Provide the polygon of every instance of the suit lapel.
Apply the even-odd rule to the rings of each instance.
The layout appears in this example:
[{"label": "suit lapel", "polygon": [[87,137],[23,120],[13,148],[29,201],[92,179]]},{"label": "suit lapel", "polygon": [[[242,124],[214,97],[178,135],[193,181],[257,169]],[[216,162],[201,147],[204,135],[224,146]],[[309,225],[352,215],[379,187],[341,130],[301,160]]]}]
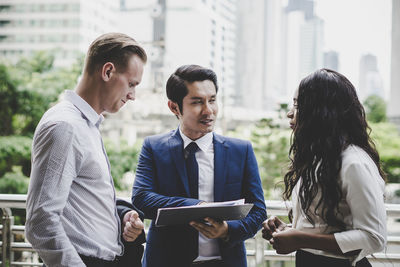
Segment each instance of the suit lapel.
[{"label": "suit lapel", "polygon": [[183,141],[180,135],[179,130],[178,128],[175,132],[174,131],[168,141],[171,154],[172,158],[174,162],[185,190],[187,197],[190,197],[190,193],[187,174],[186,169],[186,167],[183,154]]},{"label": "suit lapel", "polygon": [[226,170],[227,158],[228,152],[227,154],[228,147],[225,143],[223,137],[218,135],[214,133],[213,141],[214,143],[214,201],[217,202],[222,201],[224,186],[226,179]]}]

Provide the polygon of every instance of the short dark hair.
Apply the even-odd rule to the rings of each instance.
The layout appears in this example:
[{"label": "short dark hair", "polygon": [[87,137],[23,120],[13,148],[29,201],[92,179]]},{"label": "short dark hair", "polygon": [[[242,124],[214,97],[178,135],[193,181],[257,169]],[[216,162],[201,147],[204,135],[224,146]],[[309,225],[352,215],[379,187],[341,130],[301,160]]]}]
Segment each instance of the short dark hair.
[{"label": "short dark hair", "polygon": [[169,78],[166,85],[166,91],[168,99],[178,104],[180,112],[182,113],[183,99],[188,93],[188,90],[186,84],[188,83],[192,83],[196,81],[201,81],[208,80],[212,81],[216,89],[216,93],[218,92],[217,77],[214,71],[210,69],[205,68],[198,65],[183,65],[176,70]]},{"label": "short dark hair", "polygon": [[107,33],[100,36],[92,42],[89,48],[86,56],[85,71],[90,74],[93,74],[95,70],[102,66],[107,62],[111,62],[116,65],[119,73],[124,72],[126,69],[128,60],[130,59],[132,55],[137,55],[145,64],[147,60],[147,56],[145,51],[134,39],[129,36],[125,34],[119,33]]}]

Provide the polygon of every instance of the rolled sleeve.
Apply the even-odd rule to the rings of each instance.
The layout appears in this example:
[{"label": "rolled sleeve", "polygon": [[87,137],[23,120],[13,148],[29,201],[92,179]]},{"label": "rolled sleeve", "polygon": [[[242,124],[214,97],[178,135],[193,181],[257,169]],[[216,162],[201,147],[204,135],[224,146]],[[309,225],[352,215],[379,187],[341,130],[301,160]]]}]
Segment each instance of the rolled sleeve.
[{"label": "rolled sleeve", "polygon": [[365,163],[353,163],[343,170],[343,192],[350,209],[352,217],[352,229],[334,234],[336,240],[343,253],[360,249],[360,253],[353,259],[353,264],[367,255],[383,250],[386,243],[386,213],[384,203],[384,183],[375,166],[371,166]]}]

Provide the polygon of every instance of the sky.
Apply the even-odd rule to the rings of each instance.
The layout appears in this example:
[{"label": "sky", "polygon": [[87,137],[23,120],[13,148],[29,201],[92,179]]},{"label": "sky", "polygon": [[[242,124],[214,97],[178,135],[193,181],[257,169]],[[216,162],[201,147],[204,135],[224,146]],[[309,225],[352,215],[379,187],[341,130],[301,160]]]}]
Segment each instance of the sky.
[{"label": "sky", "polygon": [[343,73],[355,86],[358,86],[358,76],[359,62],[362,55],[370,53],[377,56],[378,70],[382,76],[386,96],[388,96],[390,88],[390,62],[391,40],[391,12],[392,0],[314,0],[315,4],[315,13],[325,21],[325,45],[325,51],[332,50],[339,52],[339,72]]}]

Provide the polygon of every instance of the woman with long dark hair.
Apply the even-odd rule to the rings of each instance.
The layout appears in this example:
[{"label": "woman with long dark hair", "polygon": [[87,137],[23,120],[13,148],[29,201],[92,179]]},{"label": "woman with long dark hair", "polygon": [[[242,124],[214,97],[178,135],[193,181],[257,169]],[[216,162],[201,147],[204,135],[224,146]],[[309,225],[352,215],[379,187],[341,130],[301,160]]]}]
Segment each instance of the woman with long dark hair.
[{"label": "woman with long dark hair", "polygon": [[365,112],[358,98],[354,87],[347,78],[337,72],[322,68],[302,80],[293,100],[293,108],[287,113],[293,133],[289,154],[291,161],[290,167],[284,178],[285,189],[283,195],[284,200],[292,199],[292,208],[289,214],[293,226],[286,224],[276,217],[272,217],[263,223],[263,237],[269,240],[277,253],[284,254],[296,251],[296,266],[371,266],[365,256],[382,251],[386,243],[386,215],[384,203],[384,195],[385,175],[381,168],[379,156],[369,135],[370,130],[365,118]]}]

